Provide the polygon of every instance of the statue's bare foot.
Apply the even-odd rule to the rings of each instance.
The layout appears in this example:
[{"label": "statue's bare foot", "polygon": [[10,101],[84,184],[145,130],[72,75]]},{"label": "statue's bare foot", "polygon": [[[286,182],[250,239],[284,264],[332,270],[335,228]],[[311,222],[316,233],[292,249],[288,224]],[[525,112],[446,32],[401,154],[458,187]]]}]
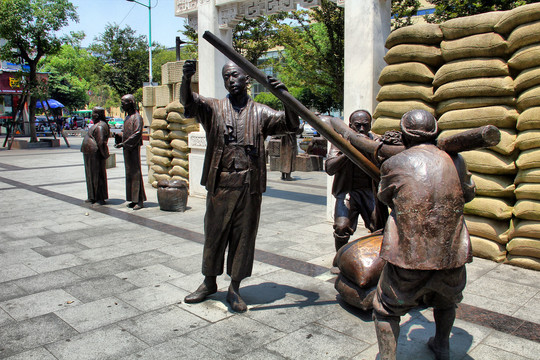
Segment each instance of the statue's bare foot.
[{"label": "statue's bare foot", "polygon": [[139,203],[140,204],[136,204],[134,207],[133,205],[133,210],[138,210],[144,208],[144,204],[143,203]]},{"label": "statue's bare foot", "polygon": [[217,292],[217,285],[209,286],[204,282],[203,282],[196,291],[192,293],[185,297],[184,301],[186,302],[184,303],[199,303],[205,300],[207,296],[208,296]]},{"label": "statue's bare foot", "polygon": [[428,346],[433,353],[435,354],[435,358],[438,360],[448,360],[450,359],[449,352],[449,347],[440,347],[435,343],[435,339],[436,338],[432,337],[428,340]]},{"label": "statue's bare foot", "polygon": [[247,306],[246,304],[237,291],[234,290],[232,286],[230,286],[228,292],[226,300],[230,304],[232,309],[236,312],[242,313],[243,312],[247,311]]}]

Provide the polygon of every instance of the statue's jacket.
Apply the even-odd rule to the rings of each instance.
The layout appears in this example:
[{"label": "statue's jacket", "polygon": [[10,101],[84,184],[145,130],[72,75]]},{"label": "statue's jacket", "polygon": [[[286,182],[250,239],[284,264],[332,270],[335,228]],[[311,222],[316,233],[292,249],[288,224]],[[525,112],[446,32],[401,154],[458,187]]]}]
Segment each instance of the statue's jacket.
[{"label": "statue's jacket", "polygon": [[205,187],[210,194],[214,194],[217,188],[221,161],[225,144],[225,135],[227,131],[227,127],[237,123],[243,123],[244,134],[243,139],[243,145],[252,149],[249,152],[251,160],[249,169],[250,193],[263,193],[266,189],[266,163],[264,141],[267,136],[284,134],[296,131],[296,128],[289,128],[285,111],[277,111],[265,105],[254,102],[250,97],[245,107],[238,111],[233,108],[228,96],[222,99],[207,98],[198,94],[193,93],[193,102],[185,105],[184,116],[189,117],[195,117],[205,130],[207,138],[207,145],[201,180],[201,184]]},{"label": "statue's jacket", "polygon": [[386,160],[381,167],[381,180],[379,186],[378,198],[390,207],[392,211],[385,228],[381,253],[381,257],[389,262],[402,268],[422,270],[436,270],[457,268],[472,260],[470,237],[464,219],[463,213],[464,203],[473,199],[475,192],[475,185],[462,157],[458,154],[451,155],[430,144],[422,144],[410,148]]}]

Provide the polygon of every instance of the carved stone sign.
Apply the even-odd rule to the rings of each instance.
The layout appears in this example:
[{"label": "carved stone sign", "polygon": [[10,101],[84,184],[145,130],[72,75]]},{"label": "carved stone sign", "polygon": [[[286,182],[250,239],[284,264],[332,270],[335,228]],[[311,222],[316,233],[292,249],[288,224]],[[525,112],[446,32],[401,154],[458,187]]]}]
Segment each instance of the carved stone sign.
[{"label": "carved stone sign", "polygon": [[[218,20],[220,28],[227,29],[234,27],[243,17],[250,19],[264,15],[273,14],[282,11],[291,11],[296,9],[298,4],[304,8],[309,8],[319,6],[322,0],[217,0],[216,3],[218,8],[219,18]],[[190,19],[190,26],[193,21],[190,18],[197,15],[198,6],[210,2],[210,0],[175,0],[175,15],[181,17],[187,17]],[[345,6],[345,0],[330,0],[341,6]]]}]

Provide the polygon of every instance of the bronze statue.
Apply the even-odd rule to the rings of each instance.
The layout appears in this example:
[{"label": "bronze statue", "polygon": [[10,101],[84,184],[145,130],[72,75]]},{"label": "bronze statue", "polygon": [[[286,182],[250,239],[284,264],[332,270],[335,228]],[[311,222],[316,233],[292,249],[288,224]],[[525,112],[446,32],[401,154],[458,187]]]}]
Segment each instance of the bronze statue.
[{"label": "bronze statue", "polygon": [[83,155],[88,198],[85,202],[96,203],[103,206],[106,202],[105,201],[108,197],[106,166],[106,160],[109,156],[109,151],[107,143],[110,135],[110,130],[105,118],[105,110],[100,107],[94,107],[92,111],[92,118],[95,124],[87,133],[83,140],[81,147],[81,151]]},{"label": "bronze statue", "polygon": [[[243,312],[247,310],[246,304],[239,294],[240,281],[251,275],[253,264],[256,237],[259,219],[262,195],[266,188],[266,168],[264,140],[267,136],[297,131],[299,124],[299,118],[286,107],[284,111],[276,111],[264,105],[255,102],[247,95],[247,88],[250,77],[236,64],[229,62],[223,68],[222,73],[225,87],[229,93],[227,97],[220,100],[201,96],[191,91],[191,78],[196,70],[196,62],[188,59],[183,66],[183,77],[180,92],[181,102],[185,108],[185,117],[195,117],[202,125],[207,135],[207,145],[201,182],[207,189],[207,203],[204,224],[205,239],[203,257],[202,273],[205,277],[203,282],[196,291],[185,297],[185,303],[198,303],[217,291],[216,277],[223,273],[225,251],[228,245],[227,272],[232,279],[228,291],[227,300],[234,311]],[[286,88],[282,83],[269,76],[268,81],[276,88]]]},{"label": "bronze statue", "polygon": [[474,198],[475,186],[460,154],[444,152],[435,145],[438,130],[435,118],[428,111],[414,110],[405,114],[400,121],[405,150],[391,157],[382,164],[378,198],[392,209],[384,231],[380,255],[386,262],[377,286],[377,292],[373,302],[373,313],[381,359],[395,359],[400,317],[418,305],[420,301],[434,308],[436,334],[428,342],[429,348],[434,352],[437,359],[449,359],[449,338],[455,317],[456,303],[460,302],[466,281],[465,264],[472,261],[471,245],[463,214],[464,204]]},{"label": "bronze statue", "polygon": [[280,149],[280,162],[281,180],[288,181],[295,180],[291,177],[291,173],[295,170],[295,164],[296,156],[298,152],[297,148],[296,133],[289,133],[281,136]]},{"label": "bronze statue", "polygon": [[[330,175],[334,175],[332,193],[336,199],[334,215],[334,235],[336,252],[343,246],[348,243],[350,237],[356,230],[359,215],[363,219],[365,227],[371,232],[383,228],[387,212],[386,207],[376,206],[376,183],[332,144],[325,165],[326,172]],[[357,110],[350,115],[349,126],[359,137],[365,137],[379,143],[379,137],[371,132],[371,114],[365,110]]]},{"label": "bronze statue", "polygon": [[128,94],[121,97],[121,107],[127,114],[124,123],[122,136],[115,134],[115,148],[123,148],[123,153],[125,166],[126,182],[126,200],[130,202],[127,206],[135,211],[144,207],[143,203],[146,199],[141,167],[140,148],[143,143],[142,139],[143,123],[143,117],[137,112],[135,99],[133,95]]}]

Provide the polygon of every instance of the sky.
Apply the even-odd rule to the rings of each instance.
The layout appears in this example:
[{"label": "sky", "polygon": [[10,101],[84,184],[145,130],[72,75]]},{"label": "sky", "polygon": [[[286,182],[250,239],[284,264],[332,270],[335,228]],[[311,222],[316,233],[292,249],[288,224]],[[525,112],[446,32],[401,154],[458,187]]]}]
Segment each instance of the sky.
[{"label": "sky", "polygon": [[[69,34],[70,31],[85,31],[86,37],[82,43],[82,47],[87,47],[98,35],[104,31],[105,27],[108,23],[117,24],[122,28],[128,25],[137,32],[137,35],[143,35],[148,36],[148,7],[124,0],[70,0],[73,5],[77,7],[77,12],[79,16],[79,23],[72,22],[67,26],[61,29],[60,34]],[[176,31],[183,29],[185,20],[182,18],[174,16],[174,0],[150,0],[152,8],[152,42],[161,44],[167,47],[175,47],[175,37],[182,35]],[[141,3],[148,4],[148,0],[137,0]]]}]

